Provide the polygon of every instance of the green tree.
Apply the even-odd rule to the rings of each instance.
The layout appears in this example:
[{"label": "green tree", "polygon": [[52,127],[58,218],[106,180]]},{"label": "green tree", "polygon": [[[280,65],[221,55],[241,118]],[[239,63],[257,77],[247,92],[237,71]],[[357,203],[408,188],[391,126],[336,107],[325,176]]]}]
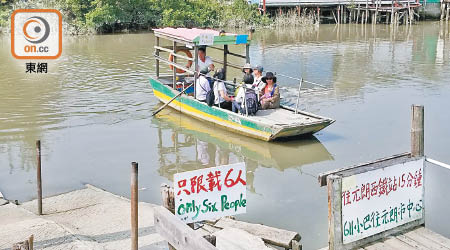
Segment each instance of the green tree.
[{"label": "green tree", "polygon": [[159,17],[157,13],[157,0],[94,0],[91,4],[92,9],[86,14],[86,22],[88,26],[93,27],[97,30],[102,31],[107,31],[124,28],[130,29],[146,27],[147,26],[156,24]]}]

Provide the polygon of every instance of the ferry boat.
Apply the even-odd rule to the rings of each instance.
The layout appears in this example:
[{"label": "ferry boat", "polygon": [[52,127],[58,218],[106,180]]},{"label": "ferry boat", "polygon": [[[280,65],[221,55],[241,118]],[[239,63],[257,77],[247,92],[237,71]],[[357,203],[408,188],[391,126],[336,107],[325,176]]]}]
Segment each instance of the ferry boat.
[{"label": "ferry boat", "polygon": [[[163,28],[161,29],[154,29],[155,45],[156,74],[150,77],[150,82],[155,96],[162,102],[180,112],[203,121],[209,122],[211,126],[215,126],[251,137],[267,141],[272,141],[276,139],[316,133],[334,122],[332,119],[282,105],[276,109],[258,110],[256,115],[240,114],[214,106],[210,106],[195,99],[195,82],[199,75],[198,71],[194,70],[198,68],[198,50],[200,46],[223,51],[223,61],[213,59],[213,62],[221,64],[227,73],[227,67],[240,68],[242,67],[227,61],[228,56],[233,56],[245,59],[245,62],[250,63],[249,53],[250,37],[246,34],[236,34],[221,32],[212,29],[184,28]],[[246,46],[246,55],[241,55],[230,51],[228,46]],[[160,74],[160,62],[168,64],[172,70],[172,74]],[[177,64],[177,57],[188,61],[187,65]],[[227,88],[237,86],[233,81],[225,81]],[[171,46],[162,46],[162,39],[170,40]],[[168,53],[169,57],[163,57],[160,53]],[[195,52],[192,58],[191,49]],[[180,52],[185,52],[183,56]]]}]

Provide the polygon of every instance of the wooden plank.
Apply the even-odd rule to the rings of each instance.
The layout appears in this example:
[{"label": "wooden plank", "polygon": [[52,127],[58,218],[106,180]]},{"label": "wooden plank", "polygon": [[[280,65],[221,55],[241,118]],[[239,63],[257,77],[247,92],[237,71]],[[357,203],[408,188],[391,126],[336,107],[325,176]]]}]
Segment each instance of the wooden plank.
[{"label": "wooden plank", "polygon": [[168,210],[162,206],[154,207],[154,221],[157,232],[169,242],[173,246],[177,249],[190,250],[216,250],[217,248],[212,245],[199,234],[186,225]]},{"label": "wooden plank", "polygon": [[237,228],[259,237],[263,239],[263,241],[269,244],[282,247],[289,248],[291,247],[291,241],[295,240],[299,241],[301,237],[298,233],[281,229],[271,227],[259,224],[255,224],[239,221],[234,220],[226,218],[222,218],[213,226],[223,228]]},{"label": "wooden plank", "polygon": [[229,227],[215,233],[214,234],[217,239],[216,245],[218,249],[225,250],[272,250],[272,248],[267,247],[261,238],[254,235],[246,231],[241,229]]},{"label": "wooden plank", "polygon": [[416,232],[420,233],[425,237],[429,239],[442,245],[450,248],[450,239],[447,238],[426,228],[424,227],[420,227],[416,229]]},{"label": "wooden plank", "polygon": [[409,245],[401,241],[394,237],[389,237],[388,239],[384,241],[384,244],[395,249],[410,250],[416,250],[416,249]]},{"label": "wooden plank", "polygon": [[423,236],[424,235],[414,230],[402,234],[404,235],[412,240],[413,240],[425,246],[430,249],[439,250],[448,250],[449,248],[431,240]]},{"label": "wooden plank", "polygon": [[[401,162],[405,161],[413,160],[413,158],[410,158],[410,154],[409,152],[405,152],[405,153],[398,154],[388,157],[380,159],[370,162],[356,165],[348,167],[330,171],[319,174],[318,178],[319,184],[320,186],[324,186],[327,185],[327,176],[330,175],[339,174],[342,172],[346,171],[354,170],[358,173],[362,171],[366,171],[370,169],[375,169],[391,165],[397,164]],[[361,168],[363,167],[368,167],[366,168]],[[355,173],[350,173],[353,174],[357,174]]]},{"label": "wooden plank", "polygon": [[[364,246],[371,243],[372,242],[382,239],[384,239],[392,235],[396,235],[400,234],[405,231],[416,227],[420,225],[423,225],[424,221],[423,219],[419,220],[418,220],[407,223],[394,228],[390,229],[360,240],[346,244],[344,249],[352,249],[356,247],[359,247]],[[405,236],[402,237],[405,238]],[[401,240],[400,237],[399,240]],[[421,249],[423,248],[418,248]]]},{"label": "wooden plank", "polygon": [[407,244],[415,249],[420,250],[430,250],[427,247],[409,238],[404,235],[397,235],[396,238],[401,241]]},{"label": "wooden plank", "polygon": [[375,242],[369,245],[363,247],[365,248],[362,249],[369,250],[396,250],[396,248],[393,248],[387,245],[386,245],[382,242]]}]

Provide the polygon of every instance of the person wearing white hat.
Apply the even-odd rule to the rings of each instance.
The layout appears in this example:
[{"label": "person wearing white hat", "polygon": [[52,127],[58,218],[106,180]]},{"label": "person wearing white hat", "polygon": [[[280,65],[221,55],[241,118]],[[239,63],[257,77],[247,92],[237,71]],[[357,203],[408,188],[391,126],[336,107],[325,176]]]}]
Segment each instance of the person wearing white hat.
[{"label": "person wearing white hat", "polygon": [[262,80],[263,76],[262,75],[263,71],[263,67],[259,65],[258,65],[254,67],[253,68],[254,81],[251,87],[252,88],[253,88],[258,95],[258,101],[260,98],[260,92],[262,92],[266,85],[267,84],[263,81]]},{"label": "person wearing white hat", "polygon": [[243,67],[243,73],[246,74],[251,74],[252,72],[253,71],[250,63],[246,63]]}]

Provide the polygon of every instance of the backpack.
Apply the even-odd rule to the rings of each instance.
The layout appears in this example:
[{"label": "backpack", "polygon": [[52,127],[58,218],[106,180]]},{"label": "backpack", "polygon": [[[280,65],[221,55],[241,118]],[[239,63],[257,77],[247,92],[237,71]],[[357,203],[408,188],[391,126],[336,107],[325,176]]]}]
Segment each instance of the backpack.
[{"label": "backpack", "polygon": [[212,89],[210,90],[206,93],[206,102],[208,105],[209,106],[213,106],[215,101],[215,97],[214,90]]},{"label": "backpack", "polygon": [[[242,105],[241,112],[243,114],[247,114],[248,111],[248,115],[255,115],[258,109],[258,103],[257,96],[256,92],[252,89],[247,89],[245,95],[245,105],[246,106]],[[247,112],[246,110],[247,108]]]},{"label": "backpack", "polygon": [[[210,89],[211,90],[207,91],[206,95],[206,102],[208,106],[213,106],[215,101],[215,97],[214,90],[211,86],[211,84],[210,79],[206,78],[208,81],[210,85]],[[202,86],[201,83],[199,86],[205,91],[206,91]]]}]

